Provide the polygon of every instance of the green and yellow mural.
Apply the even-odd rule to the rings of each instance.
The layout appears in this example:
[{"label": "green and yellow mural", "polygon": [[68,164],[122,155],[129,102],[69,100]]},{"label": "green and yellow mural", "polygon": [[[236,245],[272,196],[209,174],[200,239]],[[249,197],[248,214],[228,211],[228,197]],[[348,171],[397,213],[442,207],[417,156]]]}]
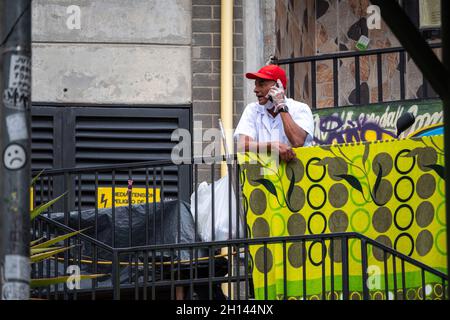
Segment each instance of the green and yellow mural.
[{"label": "green and yellow mural", "polygon": [[[356,232],[362,234],[442,272],[446,272],[446,237],[443,136],[433,136],[409,139],[302,148],[296,149],[297,158],[293,161],[275,166],[270,157],[249,153],[240,155],[244,209],[250,234],[254,238],[346,232]],[[264,284],[267,283],[267,298],[272,299],[302,299],[305,286],[307,299],[321,299],[324,292],[330,299],[331,289],[330,259],[332,255],[335,299],[340,299],[342,291],[342,257],[341,246],[327,242],[305,242],[305,247],[299,242],[288,242],[284,251],[282,244],[254,245],[250,247],[253,281],[256,299],[265,298]],[[394,288],[393,266],[397,269],[396,288],[402,288],[400,260],[387,255],[387,267],[388,291],[385,287],[384,262],[383,251],[368,245],[368,265],[382,271],[380,285],[370,289],[370,298],[375,299],[392,299]],[[350,299],[360,299],[362,294],[361,267],[361,245],[359,239],[350,239],[349,244],[349,271]],[[405,264],[405,299],[423,299],[421,271],[417,267]],[[443,290],[441,279],[429,274],[426,278],[426,299],[441,299]],[[325,276],[325,293],[322,287],[322,272]],[[307,253],[306,259],[302,259],[304,249]],[[403,290],[398,289],[398,295],[403,295]]]}]

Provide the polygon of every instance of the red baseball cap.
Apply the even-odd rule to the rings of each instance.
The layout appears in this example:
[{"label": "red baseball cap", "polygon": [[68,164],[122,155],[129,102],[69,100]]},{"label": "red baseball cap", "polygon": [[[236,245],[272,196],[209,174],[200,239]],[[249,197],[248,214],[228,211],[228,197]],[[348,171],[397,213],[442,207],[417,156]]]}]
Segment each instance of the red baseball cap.
[{"label": "red baseball cap", "polygon": [[276,65],[269,65],[262,67],[258,72],[254,73],[246,73],[246,78],[249,79],[259,79],[257,78],[263,79],[277,81],[279,78],[282,83],[284,88],[286,89],[287,81],[286,73],[283,69]]}]

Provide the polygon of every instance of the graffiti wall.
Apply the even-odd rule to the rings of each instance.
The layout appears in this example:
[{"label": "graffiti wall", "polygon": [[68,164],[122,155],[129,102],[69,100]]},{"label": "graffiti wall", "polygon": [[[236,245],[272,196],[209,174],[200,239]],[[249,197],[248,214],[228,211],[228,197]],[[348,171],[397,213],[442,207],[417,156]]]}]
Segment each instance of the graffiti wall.
[{"label": "graffiti wall", "polygon": [[396,123],[399,117],[407,112],[411,112],[416,118],[415,123],[406,131],[400,135],[400,139],[406,137],[418,131],[443,122],[443,109],[441,100],[430,100],[422,102],[402,102],[388,103],[377,105],[323,109],[313,112],[315,127],[314,139],[315,143],[321,145],[326,144],[359,142],[379,140],[387,140],[396,138]]},{"label": "graffiti wall", "polygon": [[[267,160],[256,154],[247,154],[243,160],[253,159],[257,164],[244,164],[241,182],[243,186],[244,206],[249,230],[252,237],[276,237],[348,232],[359,233],[442,272],[446,270],[446,237],[443,139],[442,135],[409,139],[302,148],[296,149],[297,158],[287,164],[282,162],[274,171]],[[325,294],[328,300],[332,291],[336,299],[342,298],[342,278],[343,248],[328,241],[296,242],[250,246],[256,299],[316,299]],[[442,282],[427,274],[424,294],[420,269],[410,264],[404,265],[390,254],[385,255],[378,247],[368,248],[367,257],[368,265],[379,270],[380,282],[369,289],[371,299],[392,299],[396,293],[406,299],[432,299],[442,298]],[[361,259],[361,243],[352,238],[346,251],[349,269],[350,299],[361,299],[362,292]],[[404,270],[404,277],[393,269]]]}]

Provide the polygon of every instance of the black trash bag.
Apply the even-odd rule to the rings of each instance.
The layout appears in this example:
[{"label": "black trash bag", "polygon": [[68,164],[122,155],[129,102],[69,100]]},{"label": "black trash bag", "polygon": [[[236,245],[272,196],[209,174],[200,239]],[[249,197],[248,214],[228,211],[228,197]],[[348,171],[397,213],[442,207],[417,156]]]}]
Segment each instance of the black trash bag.
[{"label": "black trash bag", "polygon": [[[149,245],[188,243],[199,242],[200,236],[195,237],[195,226],[189,204],[183,201],[172,200],[161,203],[133,205],[128,206],[114,208],[114,222],[113,226],[113,208],[83,210],[70,212],[68,226],[77,230],[90,228],[83,233],[100,242],[116,248],[126,248]],[[189,261],[196,257],[208,257],[208,249],[191,250],[186,248],[181,250],[177,249],[162,251],[148,252],[145,258],[148,262],[147,279],[148,286],[152,281],[171,280],[170,273],[177,270],[181,278],[189,278],[190,264],[175,264],[180,261]],[[91,241],[81,240],[81,246],[73,248],[71,257],[77,259],[81,256],[85,260],[92,261],[94,256],[101,262],[94,267],[94,263],[81,263],[81,274],[104,274],[108,276],[101,277],[96,280],[96,288],[112,288],[112,282],[113,270],[111,262],[113,257],[111,252],[93,244]],[[121,256],[120,281],[121,285],[140,283],[144,283],[145,270],[142,264],[145,255],[141,252]],[[48,270],[44,270],[44,277],[48,272],[52,276],[56,275],[56,264],[59,275],[67,275],[64,263],[60,261],[47,264]],[[199,277],[208,277],[209,268],[208,261],[194,261]],[[223,270],[226,265],[225,261],[215,261],[216,276],[228,273]],[[65,220],[64,213],[50,213],[50,219],[63,224]],[[92,289],[92,280],[81,280],[81,289]],[[71,244],[78,244],[74,237]],[[53,238],[55,234],[51,233],[49,237]],[[172,267],[166,263],[173,262]],[[113,229],[115,238],[113,243]],[[63,234],[60,230],[58,235]],[[73,262],[65,263],[69,265]],[[59,288],[63,288],[62,284]]]}]

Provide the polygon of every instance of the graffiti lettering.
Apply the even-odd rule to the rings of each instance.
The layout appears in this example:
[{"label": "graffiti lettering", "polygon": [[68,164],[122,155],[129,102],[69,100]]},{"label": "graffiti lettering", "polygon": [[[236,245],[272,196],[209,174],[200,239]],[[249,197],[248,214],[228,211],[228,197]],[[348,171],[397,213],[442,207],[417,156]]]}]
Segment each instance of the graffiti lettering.
[{"label": "graffiti lettering", "polygon": [[4,90],[3,97],[3,101],[5,106],[9,108],[23,111],[28,109],[30,100],[29,95],[27,93],[17,89],[18,88],[8,88]]},{"label": "graffiti lettering", "polygon": [[16,88],[25,95],[29,95],[31,91],[31,61],[29,57],[21,55],[12,55],[11,57],[9,77],[9,88]]},{"label": "graffiti lettering", "polygon": [[390,137],[395,137],[395,134],[388,130],[381,128],[377,123],[359,119],[356,121],[349,120],[345,123],[338,115],[332,115],[321,119],[319,127],[321,132],[326,133],[327,137],[325,140],[321,140],[315,137],[314,139],[317,144],[347,143],[352,142],[357,142],[377,140],[383,140],[386,135]]},{"label": "graffiti lettering", "polygon": [[374,105],[362,107],[350,107],[338,108],[339,112],[331,109],[324,109],[314,112],[315,129],[314,136],[314,140],[316,144],[348,143],[365,141],[382,140],[396,138],[395,134],[396,130],[396,121],[406,112],[410,112],[415,116],[416,120],[411,127],[401,134],[400,138],[405,138],[417,131],[443,122],[443,114],[442,103],[439,101],[427,101],[406,105],[402,104],[378,105]]}]

